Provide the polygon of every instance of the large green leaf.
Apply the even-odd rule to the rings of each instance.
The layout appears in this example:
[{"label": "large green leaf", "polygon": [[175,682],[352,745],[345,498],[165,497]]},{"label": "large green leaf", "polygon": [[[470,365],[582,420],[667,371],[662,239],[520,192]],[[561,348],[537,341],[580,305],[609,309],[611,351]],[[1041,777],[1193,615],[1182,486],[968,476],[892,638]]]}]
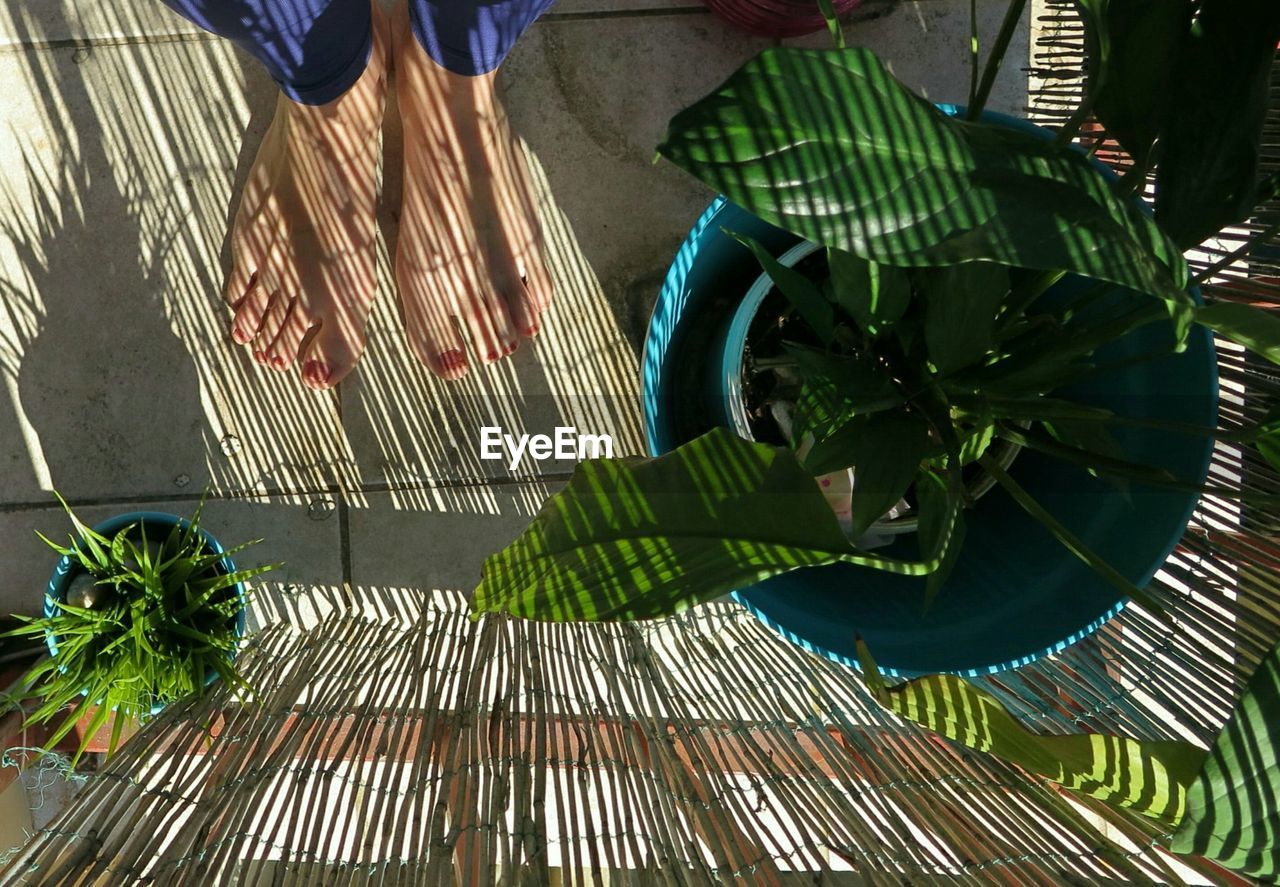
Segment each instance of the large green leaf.
[{"label": "large green leaf", "polygon": [[910,305],[911,287],[907,274],[901,268],[870,262],[844,250],[832,248],[828,250],[831,279],[836,301],[855,321],[863,331],[872,336],[880,335],[900,319]]},{"label": "large green leaf", "polygon": [[1163,145],[1157,177],[1156,218],[1177,244],[1185,248],[1195,245],[1227,225],[1247,218],[1258,199],[1259,147],[1267,105],[1272,62],[1280,35],[1280,3],[1275,0],[1204,0],[1178,67],[1175,95],[1168,124],[1161,139]]},{"label": "large green leaf", "polygon": [[504,612],[521,617],[551,621],[644,619],[667,615],[776,574],[839,560],[907,575],[925,575],[938,565],[894,560],[861,553],[848,542],[813,478],[806,473],[788,450],[745,441],[718,428],[664,456],[653,459],[592,460],[581,463],[566,488],[548,500],[525,532],[506,548],[487,559],[472,604],[474,612]]},{"label": "large green leaf", "polygon": [[1021,131],[951,118],[903,87],[869,49],[814,50],[781,48],[766,50],[738,70],[717,91],[674,117],[659,153],[757,215],[816,242],[849,251],[870,260],[898,266],[939,266],[981,260],[1037,269],[1073,271],[1182,302],[1187,269],[1177,249],[1135,205],[1114,195],[1104,176],[1081,155]]},{"label": "large green leaf", "polygon": [[1086,28],[1091,90],[1096,114],[1113,137],[1140,163],[1144,163],[1153,144],[1161,134],[1177,96],[1173,88],[1174,71],[1191,26],[1191,0],[1075,0]]},{"label": "large green leaf", "polygon": [[979,361],[988,351],[992,343],[997,314],[1009,291],[1009,274],[1005,267],[993,263],[981,262],[928,270],[917,273],[920,290],[925,302],[925,339],[929,358],[939,373],[948,373]]},{"label": "large green leaf", "polygon": [[[818,379],[828,381],[841,400],[840,409],[831,409],[829,415],[834,418],[855,413],[871,413],[896,407],[905,402],[906,397],[894,379],[882,365],[874,360],[874,355],[837,355],[794,343],[784,343],[785,352],[794,359],[807,380],[814,380],[813,385],[819,385]],[[834,420],[827,429],[838,427]],[[822,438],[826,433],[817,434],[815,429],[816,436]]]},{"label": "large green leaf", "polygon": [[1175,852],[1201,855],[1249,875],[1273,882],[1280,873],[1280,762],[1275,741],[1280,734],[1280,647],[1273,649],[1250,680],[1227,725],[1218,738],[1188,795],[1187,812],[1169,847]]},{"label": "large green leaf", "polygon": [[[931,439],[929,424],[919,414],[905,410],[894,410],[857,418],[842,429],[841,440],[848,461],[841,465],[840,457],[828,458],[821,471],[853,466],[854,477],[851,511],[852,534],[856,539],[900,501],[914,480],[923,460],[938,450]],[[835,436],[810,452],[814,461],[806,460],[806,466],[812,472],[819,473],[814,463],[819,457],[814,455]]]},{"label": "large green leaf", "polygon": [[752,252],[768,277],[782,294],[798,312],[815,335],[825,344],[831,344],[834,328],[834,312],[831,304],[815,284],[801,273],[780,263],[765,247],[753,238],[732,232],[727,232]]},{"label": "large green leaf", "polygon": [[899,715],[974,750],[992,754],[1071,789],[1164,822],[1175,823],[1182,817],[1187,801],[1187,791],[1205,760],[1205,751],[1187,743],[1172,741],[1140,741],[1124,737],[1096,734],[1042,736],[1028,731],[992,696],[954,675],[933,675],[914,679],[892,688],[886,687],[864,642],[858,640],[857,649],[867,684],[877,701]]},{"label": "large green leaf", "polygon": [[1264,458],[1276,471],[1280,472],[1280,407],[1274,410],[1260,423],[1258,436],[1255,444],[1259,452]]},{"label": "large green leaf", "polygon": [[1195,317],[1198,322],[1276,364],[1280,364],[1280,317],[1274,312],[1253,306],[1230,302],[1218,302],[1197,309]]},{"label": "large green leaf", "polygon": [[929,608],[943,587],[956,563],[963,543],[966,528],[962,518],[963,492],[959,470],[953,467],[945,471],[944,477],[927,468],[919,472],[916,481],[918,512],[917,540],[920,547],[922,560],[941,556],[940,567],[926,578],[924,609]]}]

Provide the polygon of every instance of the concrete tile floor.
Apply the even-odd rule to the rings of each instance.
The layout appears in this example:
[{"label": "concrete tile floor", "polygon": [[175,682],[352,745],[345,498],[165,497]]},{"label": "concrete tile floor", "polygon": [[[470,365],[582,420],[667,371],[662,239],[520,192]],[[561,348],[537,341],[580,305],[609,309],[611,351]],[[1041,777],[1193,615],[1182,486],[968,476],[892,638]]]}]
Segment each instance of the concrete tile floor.
[{"label": "concrete tile floor", "polygon": [[[304,622],[357,598],[382,611],[386,590],[402,596],[469,588],[484,556],[513,538],[573,465],[548,461],[516,477],[503,464],[478,460],[478,433],[485,423],[538,434],[562,423],[614,436],[620,452],[640,452],[637,368],[648,313],[672,254],[711,194],[676,169],[650,161],[672,113],[704,94],[767,42],[732,31],[691,0],[564,0],[522,40],[504,71],[508,107],[533,159],[559,292],[543,336],[513,358],[449,386],[433,379],[408,355],[399,330],[386,245],[380,247],[381,291],[362,368],[333,395],[315,395],[290,376],[265,371],[230,343],[220,297],[230,203],[270,118],[275,87],[250,61],[150,0],[0,0],[0,530],[0,612],[35,613],[53,560],[32,531],[59,536],[68,528],[51,495],[61,490],[88,520],[139,508],[189,513],[206,484],[213,490],[206,525],[227,543],[265,537],[242,562],[286,561],[265,583],[254,623],[282,617]],[[963,0],[875,1],[846,29],[851,42],[876,48],[904,78],[935,100],[962,99],[967,86],[968,3]],[[1026,34],[1011,54],[991,106],[1017,113],[1026,99]],[[394,118],[387,126],[383,234],[394,243],[399,138]],[[993,36],[1004,9],[1002,0],[980,0],[983,34]]]}]

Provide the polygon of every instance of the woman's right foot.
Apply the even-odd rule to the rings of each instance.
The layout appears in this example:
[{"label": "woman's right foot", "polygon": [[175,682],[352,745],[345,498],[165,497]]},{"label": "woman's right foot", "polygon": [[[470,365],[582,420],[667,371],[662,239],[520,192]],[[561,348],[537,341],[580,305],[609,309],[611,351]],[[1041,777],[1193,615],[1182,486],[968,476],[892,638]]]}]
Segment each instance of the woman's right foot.
[{"label": "woman's right foot", "polygon": [[232,236],[232,268],[224,298],[236,310],[231,333],[237,342],[250,346],[257,361],[283,372],[298,363],[304,383],[318,391],[334,386],[353,369],[364,348],[366,323],[376,288],[375,251],[378,145],[385,101],[388,48],[387,22],[374,0],[374,44],[368,65],[358,82],[338,99],[321,106],[301,105],[281,95],[273,121],[259,151],[242,196]]},{"label": "woman's right foot", "polygon": [[[552,295],[552,284],[542,256],[542,237],[526,161],[495,93],[495,73],[469,77],[448,71],[428,56],[412,33],[406,4],[400,3],[393,19],[392,38],[397,100],[404,126],[404,183],[395,271],[410,345],[418,358],[439,377],[453,380],[465,374],[472,359],[488,364],[514,352],[521,338],[537,335]],[[468,358],[465,335],[474,357]]]}]

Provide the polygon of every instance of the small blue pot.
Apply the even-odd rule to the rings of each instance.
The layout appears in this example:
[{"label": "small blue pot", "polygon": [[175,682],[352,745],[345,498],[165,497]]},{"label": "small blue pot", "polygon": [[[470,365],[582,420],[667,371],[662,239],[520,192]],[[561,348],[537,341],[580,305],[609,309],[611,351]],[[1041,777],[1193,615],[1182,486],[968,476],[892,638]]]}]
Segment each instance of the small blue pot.
[{"label": "small blue pot", "polygon": [[[150,530],[159,529],[165,538],[174,526],[185,529],[191,522],[178,516],[156,512],[135,512],[116,516],[96,525],[93,529],[100,534],[109,538],[130,525],[143,525]],[[64,601],[70,583],[79,569],[75,561],[64,555],[59,559],[46,589],[43,611],[44,617],[51,618],[58,613],[58,603]],[[235,618],[235,634],[242,638],[246,629],[247,607],[246,588],[242,582],[232,587],[241,604]],[[222,554],[224,549],[217,539],[201,528],[197,531],[211,553]],[[232,559],[225,555],[217,565],[226,574],[234,573],[237,568]],[[52,657],[58,656],[58,637],[46,633],[46,643]],[[217,680],[217,672],[209,671],[204,686],[209,686]],[[151,709],[152,716],[163,710],[165,705],[157,703]]]},{"label": "small blue pot", "polygon": [[[794,571],[734,592],[734,598],[776,632],[814,653],[856,667],[855,636],[863,637],[885,673],[906,676],[943,672],[973,676],[1006,670],[1058,651],[1094,631],[1123,608],[1126,600],[997,488],[968,513],[964,548],[950,580],[926,615],[923,611],[924,581],[844,564]],[[644,422],[649,453],[661,455],[727,421],[724,349],[729,323],[739,300],[761,273],[748,250],[722,232],[722,227],[753,237],[778,256],[801,241],[719,197],[696,223],[668,272],[650,323],[642,366]],[[1061,522],[1138,587],[1146,585],[1176,546],[1199,499],[1196,495],[1132,486],[1129,503],[1111,486],[1064,462],[1024,451],[1010,473]],[[1182,354],[1140,363],[1062,391],[1062,395],[1124,415],[1165,419],[1208,427],[1217,424],[1217,366],[1210,332],[1197,326]],[[1130,459],[1170,470],[1179,478],[1202,482],[1208,473],[1212,440],[1123,427],[1114,433]],[[1169,340],[1170,330],[1155,324],[1138,330],[1098,354],[1105,361],[1136,357]],[[1050,132],[1025,121],[988,112],[983,118],[1051,138]],[[1068,276],[1044,298],[1064,298],[1090,281]],[[902,540],[883,552],[913,558],[914,542]],[[1115,298],[1148,298],[1117,288]],[[940,106],[953,116],[962,109]]]}]

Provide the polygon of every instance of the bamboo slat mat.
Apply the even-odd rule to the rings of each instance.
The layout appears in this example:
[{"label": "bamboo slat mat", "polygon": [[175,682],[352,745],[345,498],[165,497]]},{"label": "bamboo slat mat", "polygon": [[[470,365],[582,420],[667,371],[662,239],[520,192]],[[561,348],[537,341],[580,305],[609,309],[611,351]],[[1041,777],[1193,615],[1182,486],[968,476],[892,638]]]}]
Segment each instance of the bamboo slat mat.
[{"label": "bamboo slat mat", "polygon": [[460,597],[437,599],[410,625],[339,614],[305,633],[279,623],[255,636],[242,661],[259,696],[254,705],[232,706],[223,691],[167,709],[90,779],[75,805],[30,843],[0,877],[44,884],[225,883],[518,883],[815,883],[946,883],[1078,884],[1181,882],[1168,858],[1150,846],[1156,831],[1091,803],[1074,803],[1052,787],[991,759],[960,751],[878,709],[852,673],[784,643],[733,604],[714,604],[662,624],[553,626],[493,618],[471,622]]}]

